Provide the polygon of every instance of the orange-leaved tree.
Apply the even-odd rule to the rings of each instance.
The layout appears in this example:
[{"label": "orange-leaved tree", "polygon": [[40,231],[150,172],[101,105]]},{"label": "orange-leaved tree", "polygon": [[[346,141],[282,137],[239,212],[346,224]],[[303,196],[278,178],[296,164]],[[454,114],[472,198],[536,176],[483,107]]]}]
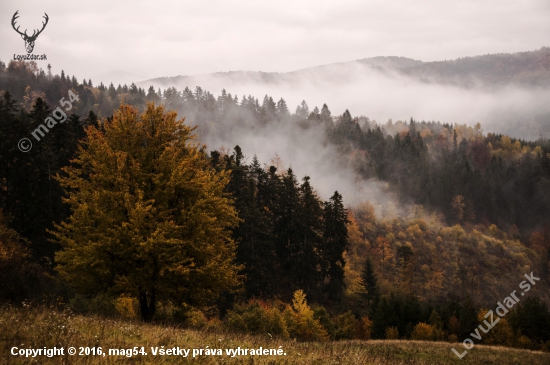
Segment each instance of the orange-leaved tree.
[{"label": "orange-leaved tree", "polygon": [[238,285],[238,267],[234,266],[235,244],[230,237],[230,229],[238,223],[238,216],[230,200],[223,192],[229,178],[228,172],[217,172],[211,166],[203,148],[194,141],[193,129],[177,119],[176,112],[165,112],[163,107],[149,104],[141,116],[135,108],[122,105],[110,121],[106,119],[99,128],[91,126],[86,130],[87,135],[70,166],[63,169],[64,175],[56,177],[67,193],[65,201],[71,208],[71,216],[52,231],[62,250],[56,254],[57,270],[77,291],[85,295],[107,294],[115,298],[121,296],[136,298],[139,303],[142,320],[152,320],[158,301],[168,301],[176,305],[200,305],[210,303],[217,298],[221,290],[230,289]]}]

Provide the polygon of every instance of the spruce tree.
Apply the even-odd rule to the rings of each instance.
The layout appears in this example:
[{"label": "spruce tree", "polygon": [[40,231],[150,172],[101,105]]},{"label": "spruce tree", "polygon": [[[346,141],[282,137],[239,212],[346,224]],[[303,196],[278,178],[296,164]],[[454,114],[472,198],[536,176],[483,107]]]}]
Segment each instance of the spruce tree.
[{"label": "spruce tree", "polygon": [[298,238],[297,224],[299,204],[299,189],[297,180],[291,168],[290,167],[282,178],[278,206],[278,211],[276,211],[275,231],[277,235],[276,240],[277,252],[281,263],[287,272],[291,272],[299,249],[297,242]]},{"label": "spruce tree", "polygon": [[332,118],[331,113],[327,105],[328,104],[323,104],[320,114],[321,119],[323,122],[332,124]]},{"label": "spruce tree", "polygon": [[277,106],[272,97],[267,97],[269,96],[265,95],[261,108],[260,113],[260,119],[263,124],[266,124],[277,119]]},{"label": "spruce tree", "polygon": [[309,181],[309,175],[303,178],[303,182],[299,189],[300,198],[300,202],[297,214],[297,239],[293,251],[293,276],[296,287],[305,291],[309,294],[313,292],[322,283],[322,274],[317,270],[321,263],[321,259],[320,254],[322,249],[323,231],[323,213],[322,204],[313,189]]},{"label": "spruce tree", "polygon": [[245,291],[247,297],[260,297],[265,298],[273,296],[274,292],[273,279],[277,262],[275,254],[272,229],[269,218],[259,204],[256,175],[261,171],[256,157],[251,166],[243,165],[243,155],[240,147],[236,145],[233,155],[228,158],[227,168],[231,171],[231,180],[226,189],[232,194],[241,223],[233,230],[233,237],[237,245],[236,261],[242,266],[241,274],[245,276]]},{"label": "spruce tree", "polygon": [[307,119],[310,113],[309,108],[305,100],[303,100],[301,104],[297,106],[295,114],[297,118],[302,119]]},{"label": "spruce tree", "polygon": [[325,289],[330,299],[335,300],[340,299],[345,287],[344,280],[344,272],[345,260],[343,256],[344,252],[348,247],[348,236],[347,223],[349,222],[347,218],[347,211],[343,205],[342,196],[336,191],[327,203],[326,201],[324,205],[324,221],[325,225],[323,239],[323,261],[322,268],[324,277],[328,282],[325,287]]},{"label": "spruce tree", "polygon": [[282,97],[277,103],[276,109],[277,111],[277,115],[279,119],[279,120],[283,120],[287,119],[290,115],[288,107],[285,100]]},{"label": "spruce tree", "polygon": [[371,257],[367,257],[363,268],[361,274],[361,283],[363,287],[363,291],[361,293],[362,298],[368,314],[371,315],[375,308],[377,304],[380,294],[378,285],[377,281],[377,277],[374,271],[374,267],[370,258]]}]

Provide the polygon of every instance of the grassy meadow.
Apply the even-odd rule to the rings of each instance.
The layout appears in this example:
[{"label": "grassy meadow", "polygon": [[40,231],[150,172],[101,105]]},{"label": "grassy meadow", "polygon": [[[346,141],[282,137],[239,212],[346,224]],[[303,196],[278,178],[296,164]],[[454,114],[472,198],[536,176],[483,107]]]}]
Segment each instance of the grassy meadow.
[{"label": "grassy meadow", "polygon": [[[2,307],[0,311],[0,364],[180,364],[184,363],[211,364],[421,364],[518,364],[541,365],[550,363],[550,353],[477,345],[461,361],[452,353],[451,348],[462,349],[461,344],[421,341],[387,340],[323,342],[298,342],[290,340],[271,339],[269,335],[261,336],[250,336],[232,333],[219,328],[212,328],[204,330],[193,330],[158,324],[146,324],[135,321],[107,319],[99,317],[75,315],[69,312],[61,312],[50,309]],[[110,349],[128,349],[136,346],[145,348],[148,356],[68,356],[66,350],[70,347],[100,347],[106,352]],[[162,347],[166,349],[178,346],[182,348],[222,349],[223,355],[219,356],[207,355],[185,358],[181,356],[152,356],[150,347]],[[65,347],[65,356],[28,358],[10,355],[12,346],[22,348]],[[260,347],[277,349],[281,346],[287,356],[237,356],[233,358],[225,354],[225,349],[239,348],[256,349]]]}]

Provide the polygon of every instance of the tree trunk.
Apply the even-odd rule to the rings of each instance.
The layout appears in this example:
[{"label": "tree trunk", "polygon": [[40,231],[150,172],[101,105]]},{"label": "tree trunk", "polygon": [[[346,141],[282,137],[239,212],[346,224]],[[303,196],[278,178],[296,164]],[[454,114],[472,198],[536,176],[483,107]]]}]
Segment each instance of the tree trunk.
[{"label": "tree trunk", "polygon": [[152,321],[156,308],[156,304],[155,291],[153,288],[149,293],[144,290],[139,290],[139,300],[142,319],[144,322],[148,322]]}]

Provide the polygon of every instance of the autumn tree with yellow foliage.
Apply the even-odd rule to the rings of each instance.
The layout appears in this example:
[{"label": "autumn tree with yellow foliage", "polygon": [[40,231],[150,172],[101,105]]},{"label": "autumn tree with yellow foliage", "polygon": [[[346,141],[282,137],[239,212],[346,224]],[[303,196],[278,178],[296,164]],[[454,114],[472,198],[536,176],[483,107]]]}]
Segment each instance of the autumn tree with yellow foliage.
[{"label": "autumn tree with yellow foliage", "polygon": [[71,208],[70,218],[55,227],[53,234],[63,249],[56,254],[57,270],[77,291],[90,297],[102,293],[115,298],[122,296],[137,298],[143,321],[152,320],[159,301],[199,306],[210,303],[217,298],[220,291],[231,289],[238,284],[238,267],[234,266],[235,246],[229,231],[238,223],[238,217],[230,200],[223,191],[229,180],[228,172],[218,172],[210,167],[209,160],[199,145],[194,142],[193,129],[184,124],[184,119],[177,120],[176,112],[165,112],[164,107],[149,104],[141,116],[135,108],[122,105],[110,120],[105,121],[100,129],[90,126],[86,131],[87,135],[70,166],[63,169],[64,175],[56,177],[67,193],[65,201]]}]

